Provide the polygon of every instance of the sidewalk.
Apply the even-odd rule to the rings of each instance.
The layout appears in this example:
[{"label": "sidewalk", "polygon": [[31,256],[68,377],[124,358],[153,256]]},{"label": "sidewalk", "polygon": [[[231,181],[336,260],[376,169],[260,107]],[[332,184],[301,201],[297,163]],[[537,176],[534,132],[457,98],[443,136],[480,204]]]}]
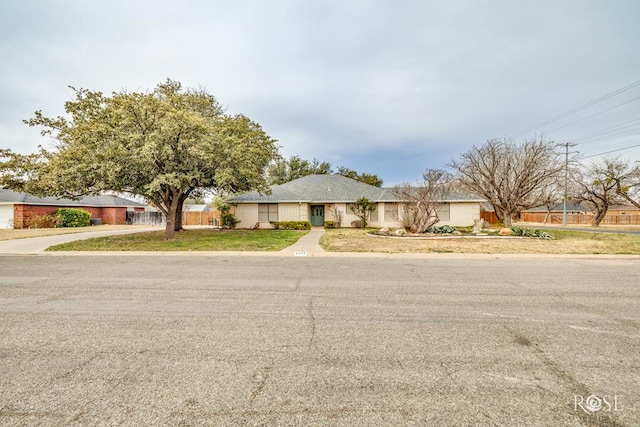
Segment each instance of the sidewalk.
[{"label": "sidewalk", "polygon": [[296,243],[278,252],[278,254],[300,256],[312,256],[326,251],[320,246],[319,241],[321,237],[325,232],[324,227],[312,227],[308,234],[299,239]]}]

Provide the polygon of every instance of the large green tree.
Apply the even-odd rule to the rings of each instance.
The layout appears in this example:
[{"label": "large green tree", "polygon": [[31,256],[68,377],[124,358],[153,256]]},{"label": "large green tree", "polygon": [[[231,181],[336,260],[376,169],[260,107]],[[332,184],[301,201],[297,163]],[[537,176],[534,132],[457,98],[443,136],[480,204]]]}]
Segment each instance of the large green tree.
[{"label": "large green tree", "polygon": [[295,155],[288,159],[284,158],[279,158],[273,161],[269,166],[268,173],[268,177],[270,184],[281,184],[313,174],[331,174],[335,173],[373,186],[382,187],[383,181],[377,175],[364,172],[360,173],[356,171],[340,165],[334,173],[331,163],[327,162],[322,162],[315,158],[310,161]]},{"label": "large green tree", "polygon": [[144,93],[121,91],[106,97],[103,93],[84,89],[75,90],[75,99],[64,104],[67,117],[48,118],[38,111],[32,119],[25,121],[28,125],[43,127],[43,135],[51,135],[56,142],[56,148],[25,156],[3,150],[4,161],[0,165],[0,185],[40,195],[77,197],[111,191],[141,195],[163,212],[167,220],[165,238],[172,239],[181,225],[182,206],[186,199],[203,191],[239,192],[266,189],[265,170],[277,153],[277,142],[268,136],[259,125],[243,115],[226,115],[215,98],[202,89],[184,89],[179,82],[168,80],[149,92]]},{"label": "large green tree", "polygon": [[317,174],[332,174],[331,164],[327,162],[321,162],[315,158],[311,161],[303,159],[296,155],[287,158],[279,158],[273,161],[269,166],[268,170],[269,182],[272,184],[282,184],[308,175]]},{"label": "large green tree", "polygon": [[343,166],[339,166],[336,173],[338,174],[355,180],[361,182],[378,187],[382,187],[384,181],[375,174],[371,174],[366,172],[359,173],[356,171]]}]

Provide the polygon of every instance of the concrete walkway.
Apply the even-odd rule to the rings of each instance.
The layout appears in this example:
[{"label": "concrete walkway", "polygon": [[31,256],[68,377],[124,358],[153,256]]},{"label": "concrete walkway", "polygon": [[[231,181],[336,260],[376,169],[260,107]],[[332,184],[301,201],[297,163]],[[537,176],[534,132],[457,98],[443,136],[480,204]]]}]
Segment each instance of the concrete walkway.
[{"label": "concrete walkway", "polygon": [[309,233],[302,237],[294,244],[278,252],[278,254],[300,256],[313,256],[326,251],[320,246],[319,241],[321,237],[325,232],[324,227],[312,227]]}]

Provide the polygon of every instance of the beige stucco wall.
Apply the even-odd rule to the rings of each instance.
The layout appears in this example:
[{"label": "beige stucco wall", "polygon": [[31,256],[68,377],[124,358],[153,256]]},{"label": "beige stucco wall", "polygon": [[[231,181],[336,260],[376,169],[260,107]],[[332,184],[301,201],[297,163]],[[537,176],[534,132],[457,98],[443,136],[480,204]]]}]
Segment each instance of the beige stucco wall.
[{"label": "beige stucco wall", "polygon": [[237,226],[237,228],[254,228],[258,221],[258,203],[252,203],[250,204],[239,204],[232,209],[232,213],[241,221]]},{"label": "beige stucco wall", "polygon": [[[458,226],[471,226],[474,224],[474,220],[480,218],[480,204],[476,202],[458,202],[450,204],[450,216],[449,220],[442,220],[435,225],[438,226],[449,225]],[[370,225],[374,227],[399,227],[401,222],[388,218],[384,218],[384,203],[379,203],[378,206],[379,222],[371,222]],[[399,214],[402,215],[402,204],[399,204]]]},{"label": "beige stucco wall", "polygon": [[309,221],[309,207],[307,203],[278,203],[278,221]]},{"label": "beige stucco wall", "polygon": [[439,226],[443,225],[466,226],[472,226],[475,220],[480,218],[480,204],[476,202],[472,203],[452,203],[450,211],[450,221],[442,221],[437,224]]},{"label": "beige stucco wall", "polygon": [[[480,219],[480,204],[476,202],[470,202],[468,203],[452,203],[450,206],[450,219],[446,221],[440,221],[437,226],[447,225],[464,226],[469,226],[473,225],[475,219]],[[279,221],[310,221],[310,207],[308,203],[278,203],[278,217]],[[241,221],[238,225],[238,228],[254,228],[258,222],[258,203],[252,203],[250,204],[240,204],[234,207],[233,213]],[[331,204],[325,204],[325,221],[334,221],[334,211],[338,210],[342,211],[342,220],[341,227],[351,227],[351,222],[359,219],[354,213],[347,209],[346,203],[333,203]],[[387,227],[394,228],[400,226],[400,222],[389,218],[385,218],[384,211],[384,203],[378,203],[378,220],[369,222],[370,227]],[[402,210],[402,206],[400,203],[399,208],[401,214]]]},{"label": "beige stucco wall", "polygon": [[[307,203],[299,203],[278,203],[278,221],[309,221],[309,207]],[[255,228],[259,220],[257,203],[243,203],[234,207],[232,213],[241,221],[236,228]]]},{"label": "beige stucco wall", "polygon": [[[396,228],[400,226],[400,222],[398,220],[391,218],[387,218],[385,215],[385,203],[378,203],[378,221],[370,223],[372,226],[381,227]],[[402,206],[400,203],[398,207],[401,213]]]},{"label": "beige stucco wall", "polygon": [[[372,227],[398,227],[399,225],[398,221],[391,219],[384,218],[384,203],[381,202],[377,204],[377,219],[369,221],[368,225]],[[326,205],[343,212],[341,227],[351,227],[352,222],[360,219],[348,208],[346,203],[336,203],[331,205]],[[328,210],[329,214],[325,213],[325,220],[333,220],[333,210]],[[324,212],[327,212],[326,207]]]},{"label": "beige stucco wall", "polygon": [[339,227],[346,227],[350,226],[350,220],[348,223],[346,220],[346,203],[332,203],[325,205],[325,221],[334,221],[336,211],[342,211],[342,221]]}]

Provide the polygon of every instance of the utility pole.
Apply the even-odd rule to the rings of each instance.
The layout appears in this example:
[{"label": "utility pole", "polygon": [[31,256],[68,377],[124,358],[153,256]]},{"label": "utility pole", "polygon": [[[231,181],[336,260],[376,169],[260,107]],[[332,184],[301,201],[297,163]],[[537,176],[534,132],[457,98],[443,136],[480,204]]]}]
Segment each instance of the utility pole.
[{"label": "utility pole", "polygon": [[567,212],[568,190],[568,172],[569,150],[569,146],[574,146],[578,144],[572,143],[565,143],[565,158],[565,166],[564,189],[563,213],[563,226],[567,226]]}]

